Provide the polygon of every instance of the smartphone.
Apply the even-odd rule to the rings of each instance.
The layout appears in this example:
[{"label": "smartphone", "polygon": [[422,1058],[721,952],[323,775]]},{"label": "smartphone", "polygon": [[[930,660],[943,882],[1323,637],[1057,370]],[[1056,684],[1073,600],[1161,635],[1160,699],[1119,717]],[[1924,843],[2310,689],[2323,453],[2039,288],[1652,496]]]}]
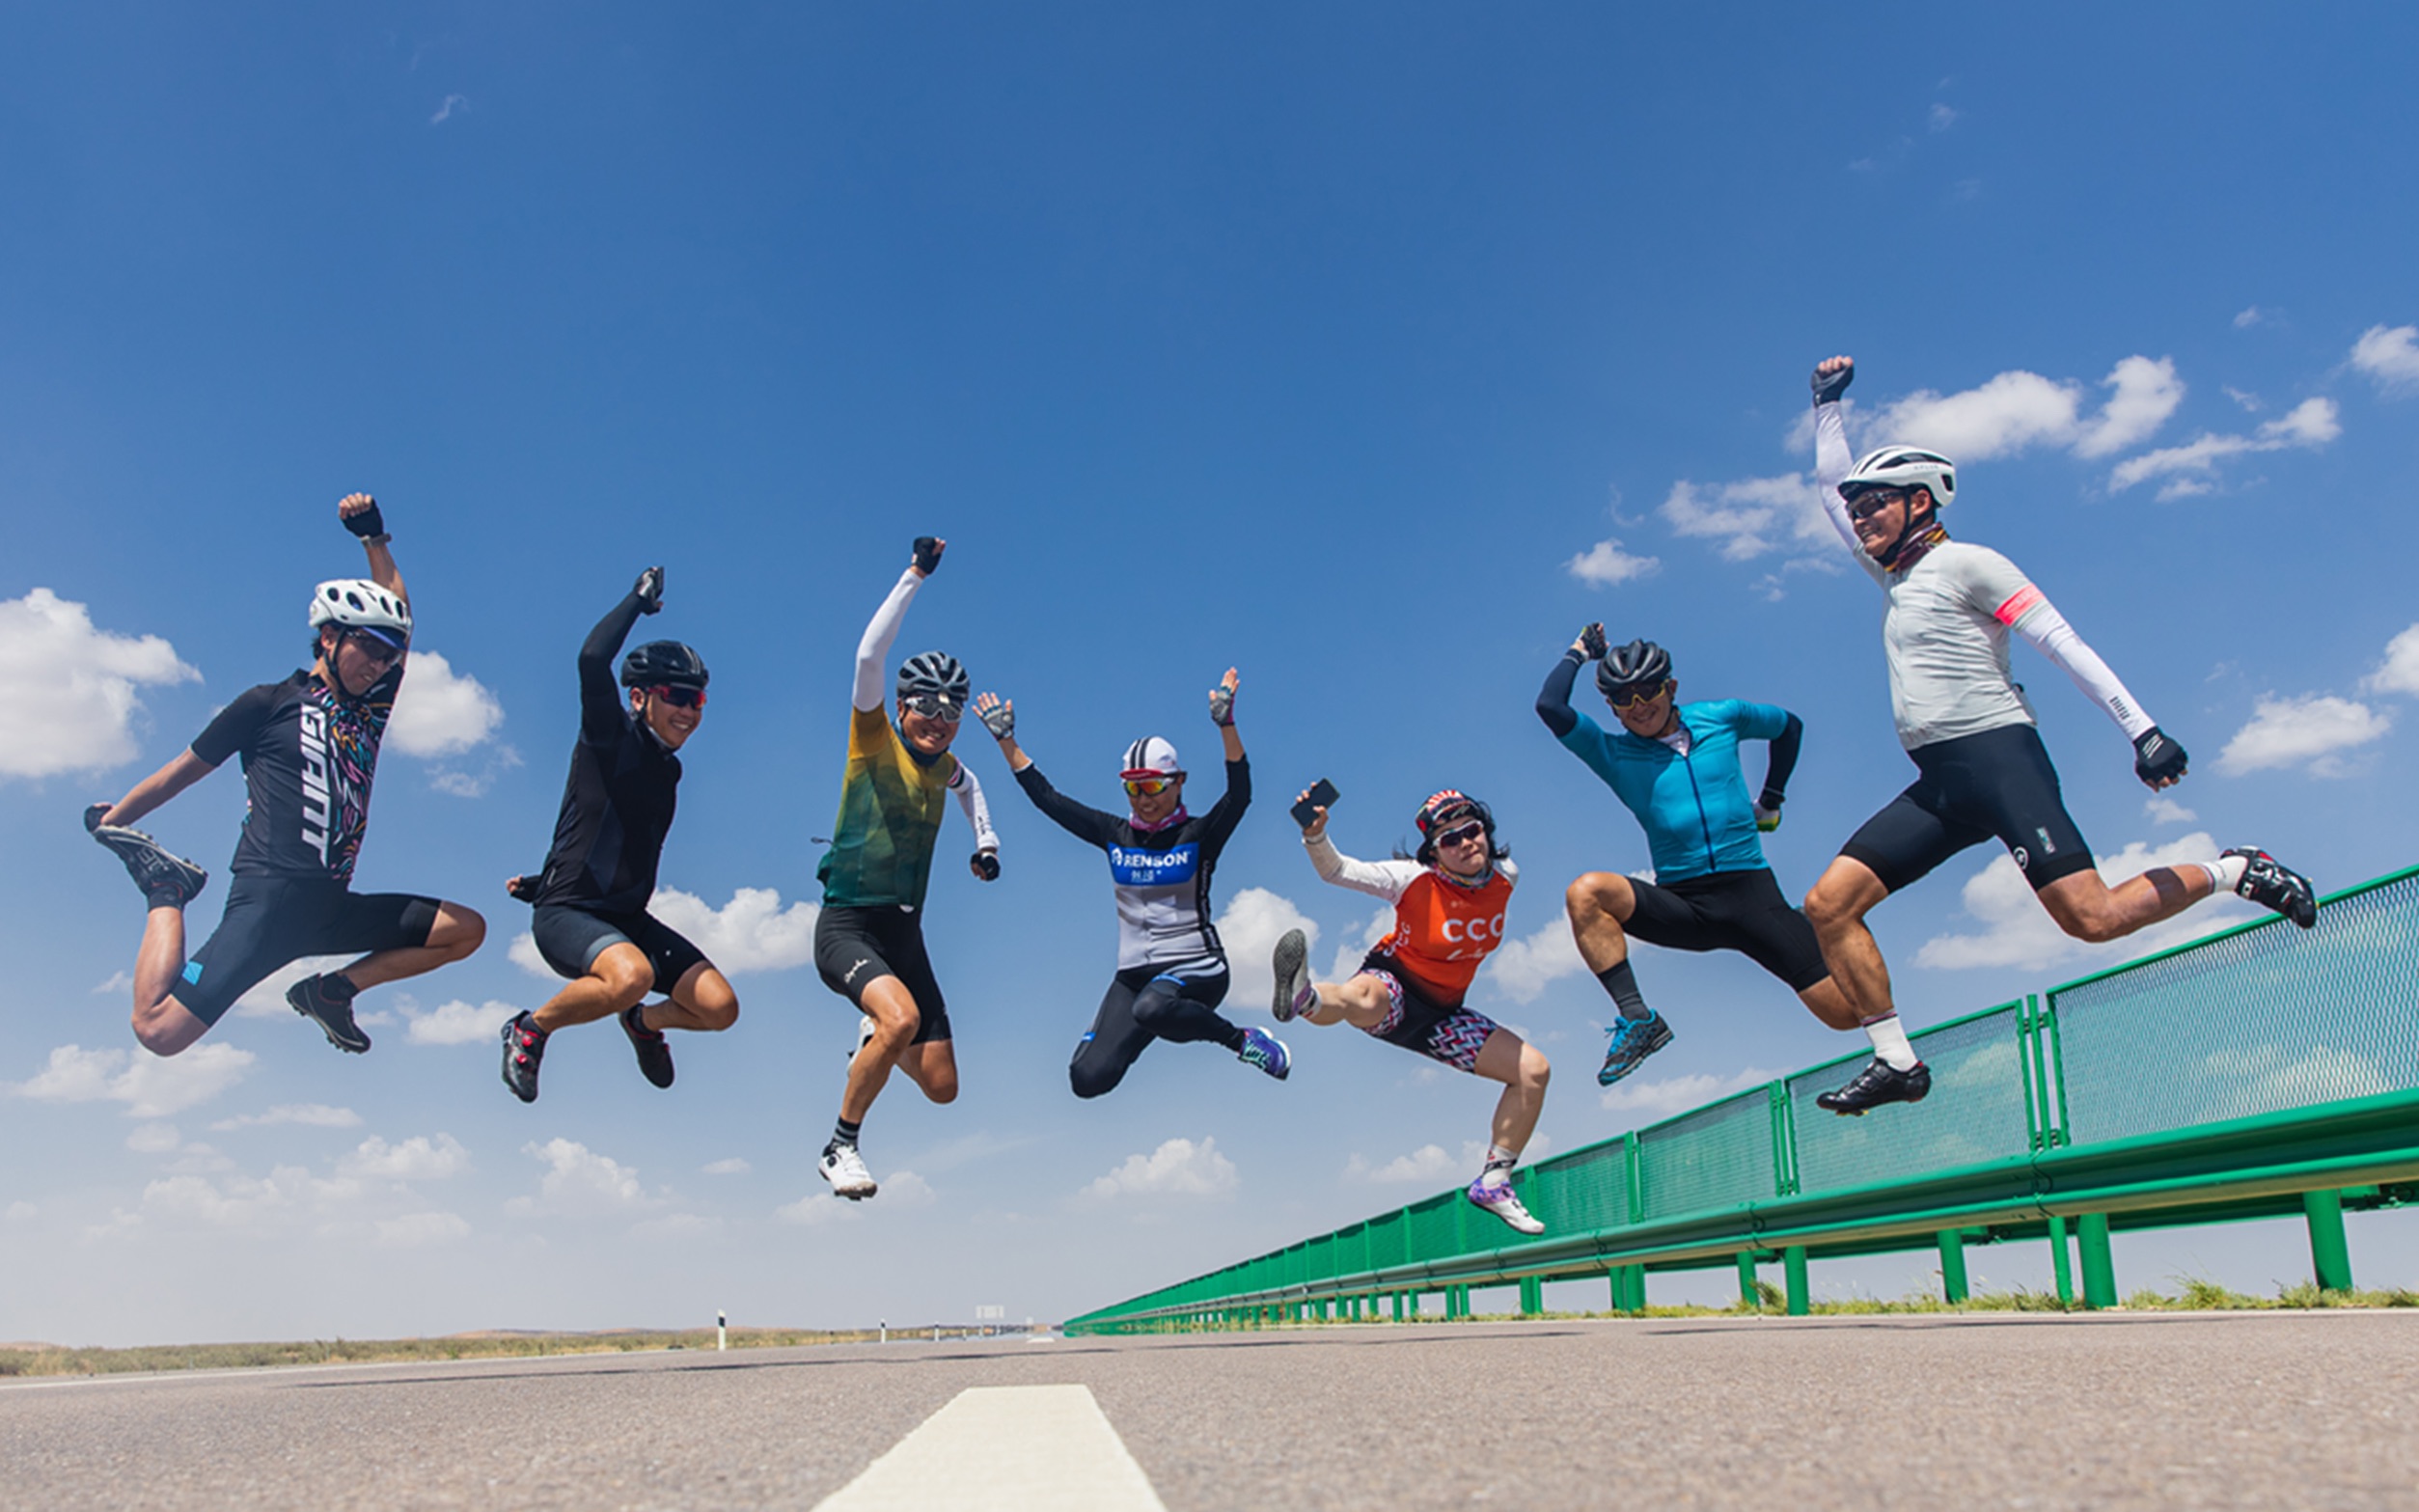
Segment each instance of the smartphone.
[{"label": "smartphone", "polygon": [[1290,812],[1298,826],[1306,829],[1317,819],[1316,809],[1332,808],[1338,799],[1338,790],[1329,779],[1321,778],[1311,787],[1306,796],[1293,806]]}]

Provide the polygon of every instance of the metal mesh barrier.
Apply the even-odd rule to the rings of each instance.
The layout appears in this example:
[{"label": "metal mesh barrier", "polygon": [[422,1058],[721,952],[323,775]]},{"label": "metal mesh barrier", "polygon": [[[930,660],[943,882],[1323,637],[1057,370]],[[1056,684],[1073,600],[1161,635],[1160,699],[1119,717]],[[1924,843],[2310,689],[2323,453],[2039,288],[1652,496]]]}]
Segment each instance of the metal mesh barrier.
[{"label": "metal mesh barrier", "polygon": [[2419,1086],[2419,874],[2326,903],[2316,929],[2306,932],[2279,920],[2050,993],[2062,1049],[2069,1137],[2074,1143],[2101,1141]]},{"label": "metal mesh barrier", "polygon": [[1639,1133],[1640,1177],[1645,1216],[1649,1221],[1772,1198],[1777,1193],[1772,1117],[1768,1090],[1762,1086]]},{"label": "metal mesh barrier", "polygon": [[1933,1071],[1933,1089],[1921,1103],[1889,1105],[1863,1116],[1842,1116],[1818,1108],[1814,1099],[1851,1080],[1867,1062],[1867,1057],[1796,1075],[1785,1083],[1795,1135],[1800,1194],[1804,1195],[1909,1179],[2030,1151],[2018,1022],[2020,1005],[2013,1005],[1911,1036],[1917,1055]]},{"label": "metal mesh barrier", "polygon": [[1553,1232],[1566,1233],[1621,1226],[1630,1223],[1631,1197],[1626,1143],[1616,1140],[1540,1164],[1531,1181],[1537,1196],[1533,1208]]},{"label": "metal mesh barrier", "polygon": [[1412,1205],[1406,1212],[1410,1240],[1410,1258],[1418,1261],[1427,1261],[1459,1253],[1461,1247],[1457,1208],[1461,1201],[1461,1194],[1457,1191],[1443,1194]]}]

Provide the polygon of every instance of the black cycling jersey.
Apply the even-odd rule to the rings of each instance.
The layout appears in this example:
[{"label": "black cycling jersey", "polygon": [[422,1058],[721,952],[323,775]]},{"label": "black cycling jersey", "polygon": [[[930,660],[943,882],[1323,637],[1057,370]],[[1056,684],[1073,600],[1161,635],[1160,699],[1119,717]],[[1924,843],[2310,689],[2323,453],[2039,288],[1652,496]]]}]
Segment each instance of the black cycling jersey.
[{"label": "black cycling jersey", "polygon": [[1214,866],[1251,798],[1248,759],[1226,762],[1226,790],[1205,815],[1184,815],[1157,830],[1139,829],[1130,818],[1091,809],[1058,792],[1033,764],[1015,774],[1020,785],[1042,811],[1075,837],[1105,850],[1114,883],[1119,924],[1119,969],[1176,963],[1223,954],[1211,916],[1210,888]]},{"label": "black cycling jersey", "polygon": [[298,671],[282,682],[254,686],[222,709],[191,745],[192,754],[213,768],[239,753],[247,785],[247,814],[230,870],[234,875],[309,878],[349,882],[364,833],[377,754],[404,669],[400,661],[359,699],[342,699],[311,671]]},{"label": "black cycling jersey", "polygon": [[635,591],[603,617],[589,636],[577,658],[583,725],[573,752],[556,832],[534,902],[537,907],[571,906],[622,914],[645,911],[654,893],[662,848],[674,816],[681,763],[627,707],[615,674],[614,659],[642,611]]}]

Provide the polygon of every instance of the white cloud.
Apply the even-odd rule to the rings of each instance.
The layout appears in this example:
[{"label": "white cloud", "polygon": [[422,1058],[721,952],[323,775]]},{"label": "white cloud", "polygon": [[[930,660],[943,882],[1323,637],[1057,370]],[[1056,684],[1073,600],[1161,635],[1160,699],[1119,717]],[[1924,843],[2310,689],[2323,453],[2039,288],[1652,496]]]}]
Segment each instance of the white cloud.
[{"label": "white cloud", "polygon": [[514,964],[533,976],[551,981],[561,981],[561,977],[544,960],[536,944],[533,932],[523,931],[514,937],[508,949],[508,958]]},{"label": "white cloud", "polygon": [[2419,697],[2419,623],[2415,623],[2388,642],[2383,660],[2363,682],[2365,691],[2401,694]]},{"label": "white cloud", "polygon": [[1571,559],[1564,564],[1570,573],[1582,581],[1599,586],[1612,586],[1653,573],[1660,567],[1660,559],[1635,555],[1625,550],[1620,539],[1608,537]]},{"label": "white cloud", "polygon": [[85,1050],[73,1044],[54,1048],[44,1069],[27,1081],[8,1086],[15,1095],[50,1102],[124,1101],[131,1117],[161,1118],[216,1097],[244,1075],[256,1058],[252,1053],[224,1043],[199,1045],[174,1058],[133,1057],[125,1050]]},{"label": "white cloud", "polygon": [[386,743],[411,756],[430,758],[457,756],[487,740],[504,720],[504,711],[492,693],[475,678],[454,671],[446,658],[433,650],[414,649],[408,653],[406,671],[385,736]]},{"label": "white cloud", "polygon": [[[1392,933],[1396,917],[1390,904],[1380,907],[1365,923],[1358,937],[1348,937],[1338,942],[1330,972],[1323,979],[1333,981],[1347,980],[1358,973],[1368,952]],[[1270,991],[1273,998],[1272,979]]]},{"label": "white cloud", "polygon": [[1104,1202],[1124,1196],[1223,1196],[1234,1193],[1239,1183],[1235,1165],[1216,1149],[1214,1138],[1204,1137],[1198,1143],[1185,1138],[1168,1139],[1148,1155],[1135,1153],[1113,1169],[1086,1185],[1081,1195]]},{"label": "white cloud", "polygon": [[2086,425],[2073,448],[2077,456],[2094,459],[2130,448],[2154,434],[2177,410],[2185,392],[2172,359],[2152,360],[2135,354],[2120,361],[2103,384],[2113,391],[2098,418]]},{"label": "white cloud", "polygon": [[2118,464],[2109,477],[2112,489],[2124,490],[2155,477],[2171,479],[2158,497],[2168,499],[2211,491],[2217,463],[2234,456],[2297,448],[2318,448],[2341,435],[2337,407],[2332,399],[2314,397],[2249,435],[2205,432],[2191,442],[2144,454]]},{"label": "white cloud", "polygon": [[340,1174],[360,1178],[403,1181],[441,1179],[456,1173],[468,1166],[468,1150],[449,1135],[441,1133],[432,1141],[427,1136],[415,1136],[394,1144],[375,1135],[366,1140],[338,1165]]},{"label": "white cloud", "polygon": [[342,955],[307,956],[283,966],[240,996],[230,1010],[234,1017],[293,1017],[293,1010],[284,995],[292,985],[308,976],[338,969],[353,957]]},{"label": "white cloud", "polygon": [[2233,325],[2238,329],[2244,329],[2261,323],[2268,317],[2268,313],[2255,305],[2246,308],[2237,314],[2233,318]]},{"label": "white cloud", "polygon": [[1947,131],[1960,117],[1960,112],[1945,104],[1936,102],[1930,109],[1928,119],[1930,129],[1936,133]]},{"label": "white cloud", "polygon": [[879,1198],[887,1209],[931,1206],[937,1199],[935,1192],[924,1178],[913,1170],[901,1168],[881,1179]]},{"label": "white cloud", "polygon": [[783,910],[776,889],[737,888],[728,903],[717,910],[694,894],[660,887],[648,904],[655,917],[692,941],[728,976],[792,969],[812,961],[814,929],[819,908],[802,900]]},{"label": "white cloud", "polygon": [[38,1206],[30,1202],[21,1199],[11,1202],[2,1216],[11,1222],[26,1222],[39,1215],[40,1210]]},{"label": "white cloud", "polygon": [[1439,1145],[1431,1143],[1380,1165],[1374,1164],[1356,1152],[1347,1161],[1343,1173],[1344,1179],[1385,1184],[1432,1184],[1451,1181],[1461,1168],[1453,1157]]},{"label": "white cloud", "polygon": [[1234,895],[1217,920],[1217,927],[1227,951],[1232,978],[1228,1002],[1232,1004],[1261,1005],[1273,1002],[1275,985],[1270,957],[1278,939],[1289,929],[1302,929],[1309,946],[1315,948],[1320,933],[1319,926],[1283,896],[1262,888],[1244,888]]},{"label": "white cloud", "polygon": [[133,1152],[145,1154],[164,1154],[176,1150],[181,1141],[178,1129],[172,1124],[154,1122],[138,1125],[125,1139],[125,1147]]},{"label": "white cloud", "polygon": [[1635,1075],[1603,1090],[1600,1100],[1605,1110],[1630,1116],[1638,1124],[1652,1123],[1684,1113],[1743,1089],[1774,1080],[1781,1073],[1758,1067],[1749,1067],[1726,1077],[1708,1074],[1688,1074],[1658,1081],[1645,1081]]},{"label": "white cloud", "polygon": [[125,991],[130,988],[132,979],[129,974],[121,970],[98,984],[93,990],[93,995],[99,996]]},{"label": "white cloud", "polygon": [[2252,719],[2231,738],[2217,759],[2217,770],[2230,775],[2303,765],[2315,777],[2337,777],[2349,774],[2340,754],[2381,738],[2391,727],[2392,715],[2360,702],[2329,695],[2311,695],[2295,698],[2260,697]]},{"label": "white cloud", "polygon": [[2380,325],[2371,327],[2356,343],[2350,355],[2352,366],[2375,381],[2382,391],[2398,394],[2419,389],[2419,326],[2407,325],[2390,328]]},{"label": "white cloud", "polygon": [[1533,1003],[1551,982],[1586,972],[1567,918],[1556,918],[1526,938],[1506,940],[1488,957],[1483,971],[1500,994],[1519,1003]]},{"label": "white cloud", "polygon": [[857,1221],[863,1219],[862,1204],[839,1197],[826,1189],[809,1192],[798,1199],[774,1209],[774,1217],[783,1222],[803,1226],[819,1226],[835,1223]]},{"label": "white cloud", "polygon": [[218,1183],[195,1174],[173,1175],[148,1184],[143,1195],[144,1209],[166,1219],[191,1221],[226,1228],[267,1227],[272,1219],[291,1211],[338,1209],[361,1196],[359,1183],[345,1179],[322,1180],[296,1167],[279,1167],[264,1179],[231,1174]]},{"label": "white cloud", "polygon": [[[2045,910],[2011,857],[2001,852],[1965,885],[1962,893],[1964,912],[1986,926],[1979,934],[1942,934],[1924,943],[1915,959],[1919,966],[1948,970],[2015,967],[2037,971],[2067,962],[2120,960],[2150,953],[2251,917],[2249,907],[2230,895],[2200,904],[2160,924],[2103,945],[2089,945],[2066,935]],[[2195,832],[2159,846],[2135,841],[2114,855],[2098,858],[2102,877],[2119,882],[2150,868],[2216,860],[2218,848],[2208,834]]]},{"label": "white cloud", "polygon": [[1808,475],[1788,474],[1703,487],[1687,480],[1677,481],[1657,511],[1677,535],[1717,538],[1725,560],[1744,560],[1778,549],[1790,543],[1831,539],[1831,531],[1814,484]]},{"label": "white cloud", "polygon": [[2198,816],[2195,811],[2164,793],[2150,795],[2144,806],[2145,815],[2155,823],[2162,825],[2194,822]]},{"label": "white cloud", "polygon": [[459,1240],[471,1233],[471,1225],[458,1215],[450,1212],[426,1211],[379,1220],[374,1223],[375,1241],[381,1248],[415,1248]]},{"label": "white cloud", "polygon": [[458,109],[467,110],[470,103],[463,95],[448,93],[443,98],[439,107],[430,119],[430,125],[445,124]]},{"label": "white cloud", "polygon": [[361,1115],[348,1108],[332,1108],[324,1103],[283,1103],[265,1113],[248,1113],[233,1118],[222,1118],[209,1127],[217,1130],[257,1128],[266,1124],[296,1123],[315,1129],[358,1129],[361,1125]]},{"label": "white cloud", "polygon": [[659,1200],[646,1195],[635,1168],[626,1167],[578,1141],[557,1137],[543,1143],[532,1142],[524,1145],[522,1152],[548,1165],[536,1198],[520,1197],[507,1204],[507,1211],[521,1216],[540,1211],[575,1216],[588,1216],[645,1208]]},{"label": "white cloud", "polygon": [[503,1025],[521,1010],[513,1004],[491,1000],[476,1006],[463,1000],[452,1000],[429,1012],[410,1015],[406,1037],[410,1043],[427,1045],[456,1045],[496,1041]]},{"label": "white cloud", "polygon": [[2247,413],[2257,413],[2264,407],[2264,403],[2257,395],[2230,386],[2223,386],[2222,393]]},{"label": "white cloud", "polygon": [[1999,373],[1973,389],[1948,395],[1922,389],[1883,406],[1865,430],[1879,444],[1898,442],[1939,450],[1963,464],[2041,446],[2071,446],[2081,432],[2079,383],[2055,381],[2029,371],[2015,370]]},{"label": "white cloud", "polygon": [[752,1169],[751,1163],[742,1157],[730,1157],[712,1162],[701,1168],[703,1173],[711,1175],[744,1174]]},{"label": "white cloud", "polygon": [[66,773],[98,771],[129,760],[138,753],[131,727],[142,708],[136,688],[199,680],[199,672],[179,659],[168,641],[155,636],[127,637],[95,629],[86,605],[58,598],[49,589],[34,588],[21,599],[0,601],[0,705],[11,712],[0,724],[0,778],[40,778]]}]

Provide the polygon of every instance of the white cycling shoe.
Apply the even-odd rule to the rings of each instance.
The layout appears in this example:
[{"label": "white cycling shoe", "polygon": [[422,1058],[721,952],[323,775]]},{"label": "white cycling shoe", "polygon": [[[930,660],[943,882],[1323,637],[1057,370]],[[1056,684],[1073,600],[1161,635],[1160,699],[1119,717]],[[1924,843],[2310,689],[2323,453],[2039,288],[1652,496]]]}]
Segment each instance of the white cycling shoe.
[{"label": "white cycling shoe", "polygon": [[853,1200],[863,1200],[875,1195],[879,1187],[854,1145],[827,1146],[816,1167],[820,1174],[832,1187],[836,1195]]},{"label": "white cycling shoe", "polygon": [[1466,1189],[1466,1197],[1471,1204],[1491,1213],[1516,1231],[1527,1235],[1542,1234],[1546,1226],[1527,1211],[1509,1182],[1499,1181],[1490,1184],[1483,1175]]}]

